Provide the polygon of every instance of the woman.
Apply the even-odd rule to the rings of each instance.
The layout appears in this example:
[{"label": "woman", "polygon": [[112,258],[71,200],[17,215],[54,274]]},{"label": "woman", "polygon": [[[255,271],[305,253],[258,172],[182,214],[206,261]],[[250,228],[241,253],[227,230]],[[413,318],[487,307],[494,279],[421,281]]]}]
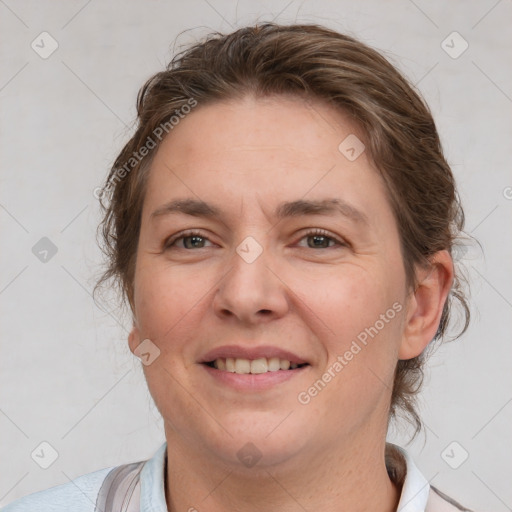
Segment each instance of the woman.
[{"label": "woman", "polygon": [[389,422],[399,411],[407,414],[418,432],[422,425],[413,400],[419,389],[426,354],[447,329],[453,299],[459,300],[468,320],[469,312],[450,253],[463,223],[463,211],[428,108],[398,72],[381,55],[356,40],[319,26],[262,24],[225,35],[215,34],[177,56],[166,70],[149,79],[138,95],[138,130],[119,155],[99,196],[105,209],[102,228],[109,265],[101,284],[114,278],[133,312],[133,326],[128,340],[131,351],[141,359],[150,392],[164,419],[166,442],[150,461],[108,468],[14,502],[4,510],[128,510],[197,511],[256,510],[445,511],[468,510],[429,485],[405,450],[385,441]]}]

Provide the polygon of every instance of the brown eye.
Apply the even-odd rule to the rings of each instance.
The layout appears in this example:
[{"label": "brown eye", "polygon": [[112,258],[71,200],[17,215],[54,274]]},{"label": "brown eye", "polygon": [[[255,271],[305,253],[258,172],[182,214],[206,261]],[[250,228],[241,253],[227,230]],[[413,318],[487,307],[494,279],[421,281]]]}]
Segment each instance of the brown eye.
[{"label": "brown eye", "polygon": [[336,246],[342,247],[347,246],[347,244],[339,240],[328,232],[321,230],[312,230],[306,233],[300,240],[307,239],[307,248],[320,249],[327,249]]}]

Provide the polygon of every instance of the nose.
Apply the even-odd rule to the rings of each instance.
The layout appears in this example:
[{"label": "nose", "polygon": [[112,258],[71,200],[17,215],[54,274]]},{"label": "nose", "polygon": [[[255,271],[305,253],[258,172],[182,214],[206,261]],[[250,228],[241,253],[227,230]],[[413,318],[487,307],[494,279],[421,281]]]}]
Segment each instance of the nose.
[{"label": "nose", "polygon": [[243,252],[235,252],[230,262],[228,272],[224,267],[224,276],[219,285],[213,301],[213,306],[216,314],[224,320],[232,318],[243,324],[254,324],[270,321],[284,316],[289,309],[288,292],[287,286],[277,271],[278,266],[270,254],[270,250],[266,249],[255,259],[245,258]]}]

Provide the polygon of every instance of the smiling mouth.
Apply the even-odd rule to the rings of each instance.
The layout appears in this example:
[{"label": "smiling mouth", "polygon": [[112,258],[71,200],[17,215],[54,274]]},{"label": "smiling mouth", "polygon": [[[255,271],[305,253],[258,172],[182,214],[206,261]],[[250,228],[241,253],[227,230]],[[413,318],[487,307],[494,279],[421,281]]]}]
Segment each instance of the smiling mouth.
[{"label": "smiling mouth", "polygon": [[297,364],[285,359],[281,359],[276,356],[271,358],[260,358],[251,360],[243,358],[218,358],[212,361],[202,363],[212,368],[222,371],[240,374],[261,374],[269,372],[286,371],[294,370],[310,365],[307,363]]}]

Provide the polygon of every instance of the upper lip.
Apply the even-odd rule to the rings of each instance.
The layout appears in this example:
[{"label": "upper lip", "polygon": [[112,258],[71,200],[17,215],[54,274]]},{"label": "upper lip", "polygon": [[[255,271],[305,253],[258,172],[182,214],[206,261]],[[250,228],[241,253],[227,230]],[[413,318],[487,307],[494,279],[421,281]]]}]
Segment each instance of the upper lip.
[{"label": "upper lip", "polygon": [[220,358],[242,358],[252,360],[262,358],[271,358],[276,357],[280,359],[288,360],[292,363],[301,364],[307,363],[307,361],[299,356],[291,352],[275,346],[256,346],[246,347],[239,345],[226,345],[217,347],[209,351],[200,359],[199,363],[208,363]]}]

